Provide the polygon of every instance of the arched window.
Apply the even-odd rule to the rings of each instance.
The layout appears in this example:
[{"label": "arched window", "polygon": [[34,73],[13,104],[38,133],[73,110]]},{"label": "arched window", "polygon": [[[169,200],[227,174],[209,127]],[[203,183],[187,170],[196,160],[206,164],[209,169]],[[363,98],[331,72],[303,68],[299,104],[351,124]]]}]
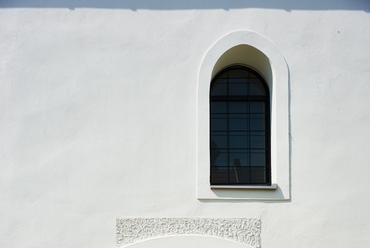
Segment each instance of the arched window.
[{"label": "arched window", "polygon": [[228,67],[220,71],[214,78],[211,83],[210,96],[210,163],[211,167],[210,176],[211,185],[271,185],[270,142],[270,98],[269,89],[265,81],[259,73],[252,69],[247,67],[238,65]]}]

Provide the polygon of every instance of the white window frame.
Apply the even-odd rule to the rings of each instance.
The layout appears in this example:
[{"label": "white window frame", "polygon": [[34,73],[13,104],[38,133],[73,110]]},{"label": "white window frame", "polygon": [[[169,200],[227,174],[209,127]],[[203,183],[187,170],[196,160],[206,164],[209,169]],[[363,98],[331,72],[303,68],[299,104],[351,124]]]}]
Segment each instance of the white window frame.
[{"label": "white window frame", "polygon": [[[238,200],[290,200],[290,158],[289,125],[290,120],[289,111],[289,72],[287,63],[281,52],[267,39],[256,33],[248,31],[235,31],[223,37],[214,44],[204,57],[200,67],[198,81],[198,97],[197,101],[198,119],[197,135],[198,139],[197,145],[197,198],[201,200],[229,199]],[[249,186],[232,186],[228,185],[215,187],[210,185],[210,153],[209,96],[210,86],[212,78],[212,74],[217,61],[225,52],[234,47],[240,45],[247,45],[255,48],[262,52],[269,59],[272,75],[270,88],[271,134],[271,186],[261,186],[257,187]]]}]

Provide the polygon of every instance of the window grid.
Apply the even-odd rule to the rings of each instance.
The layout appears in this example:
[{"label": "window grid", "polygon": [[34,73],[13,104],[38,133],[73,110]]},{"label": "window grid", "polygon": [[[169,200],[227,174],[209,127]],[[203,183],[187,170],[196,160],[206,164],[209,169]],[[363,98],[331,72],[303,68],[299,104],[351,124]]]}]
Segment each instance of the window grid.
[{"label": "window grid", "polygon": [[[270,156],[270,142],[269,93],[267,85],[261,76],[250,68],[238,66],[232,66],[220,72],[212,82],[211,87],[210,101],[211,117],[211,149],[210,153],[211,159],[211,185],[231,185],[235,184],[240,185],[271,185]],[[215,139],[216,135],[218,139],[226,139],[224,146],[218,148]],[[221,166],[216,164],[216,160],[221,154],[226,156],[226,161],[221,162]],[[241,123],[240,119],[245,120],[245,124],[238,128],[236,124]],[[233,87],[241,91],[245,90],[245,93],[231,90],[229,90]],[[260,136],[264,136],[264,142],[259,145]],[[223,127],[221,121],[215,126],[215,120],[224,120]],[[257,166],[255,161],[258,156],[261,163]],[[244,102],[245,106],[240,109],[234,110],[238,105],[242,106]],[[259,105],[263,106],[263,111],[257,110]],[[239,147],[231,142],[232,138],[237,145],[239,139]],[[233,128],[232,120],[236,123]],[[245,74],[238,77],[238,73]],[[250,106],[255,105],[255,110]],[[261,174],[264,176],[261,181]],[[218,104],[218,110],[215,104]],[[223,136],[217,135],[218,134],[223,134]],[[261,154],[264,154],[262,159]]]}]

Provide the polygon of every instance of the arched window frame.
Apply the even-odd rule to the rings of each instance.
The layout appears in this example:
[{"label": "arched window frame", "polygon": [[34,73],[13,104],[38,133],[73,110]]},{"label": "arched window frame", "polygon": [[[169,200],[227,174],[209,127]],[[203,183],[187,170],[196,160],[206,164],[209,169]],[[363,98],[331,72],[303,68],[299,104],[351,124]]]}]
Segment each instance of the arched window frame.
[{"label": "arched window frame", "polygon": [[[284,57],[278,48],[268,40],[262,36],[256,33],[248,31],[236,31],[226,35],[214,43],[205,54],[201,63],[198,76],[197,118],[197,165],[196,170],[197,174],[196,191],[197,198],[201,200],[273,200],[277,201],[290,199],[290,154],[289,127],[290,123],[289,106],[289,73],[288,66]],[[271,124],[271,186],[244,186],[222,185],[218,187],[210,185],[210,160],[209,151],[210,147],[209,136],[209,96],[210,84],[215,70],[219,71],[221,68],[218,61],[224,53],[230,49],[240,45],[247,45],[256,49],[265,55],[271,70],[271,76],[267,82],[270,88]]]},{"label": "arched window frame", "polygon": [[[270,97],[269,88],[263,77],[256,70],[244,65],[231,65],[219,71],[212,80],[210,88],[210,162],[210,181],[211,185],[260,185],[271,186],[270,128]],[[221,125],[221,129],[216,125],[212,125],[213,121],[220,121],[225,125]],[[217,106],[218,103],[225,107],[221,110],[212,108],[212,106]],[[221,166],[215,163],[221,156],[222,162],[226,163]],[[237,79],[233,78],[232,74],[236,72],[242,73]],[[217,94],[212,94],[218,87],[222,87]],[[254,92],[252,87],[257,85],[262,86],[262,89],[255,88]],[[233,116],[243,116],[243,119],[233,119]],[[233,130],[232,126],[233,122],[239,125]],[[240,110],[232,106],[245,106]],[[231,87],[237,87],[235,92],[230,92],[233,88]],[[260,108],[253,110],[251,106],[256,106]],[[217,85],[218,80],[224,83]],[[244,89],[244,93],[238,91]],[[237,84],[232,82],[240,82]]]}]

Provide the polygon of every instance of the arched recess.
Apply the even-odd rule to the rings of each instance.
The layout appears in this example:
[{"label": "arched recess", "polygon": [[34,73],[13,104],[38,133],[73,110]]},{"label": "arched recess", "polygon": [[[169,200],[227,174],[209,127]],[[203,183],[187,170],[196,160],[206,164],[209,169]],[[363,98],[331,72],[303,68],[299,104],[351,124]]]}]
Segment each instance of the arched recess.
[{"label": "arched recess", "polygon": [[[215,43],[205,55],[199,70],[198,85],[198,100],[197,104],[198,112],[198,131],[197,135],[198,139],[197,156],[197,197],[204,200],[211,199],[238,199],[245,200],[249,199],[272,200],[286,200],[290,199],[289,152],[289,76],[288,66],[281,52],[268,40],[257,33],[246,31],[235,31],[223,37]],[[209,177],[210,179],[209,112],[209,101],[210,83],[215,74],[225,67],[230,66],[235,64],[239,64],[253,68],[261,74],[265,79],[270,89],[271,133],[271,181],[274,187],[225,187],[211,188]]]},{"label": "arched recess", "polygon": [[179,236],[160,237],[147,240],[136,243],[127,246],[125,247],[132,248],[191,248],[226,248],[224,247],[233,248],[257,248],[261,246],[257,245],[252,246],[236,242],[215,237],[195,235],[183,235]]},{"label": "arched recess", "polygon": [[272,86],[272,74],[270,62],[267,56],[263,53],[254,47],[244,44],[240,44],[242,45],[237,45],[229,49],[222,54],[213,67],[212,74],[211,78],[214,78],[215,75],[224,68],[228,67],[235,64],[250,67],[258,72],[263,76],[265,80],[268,84],[270,89]]}]

